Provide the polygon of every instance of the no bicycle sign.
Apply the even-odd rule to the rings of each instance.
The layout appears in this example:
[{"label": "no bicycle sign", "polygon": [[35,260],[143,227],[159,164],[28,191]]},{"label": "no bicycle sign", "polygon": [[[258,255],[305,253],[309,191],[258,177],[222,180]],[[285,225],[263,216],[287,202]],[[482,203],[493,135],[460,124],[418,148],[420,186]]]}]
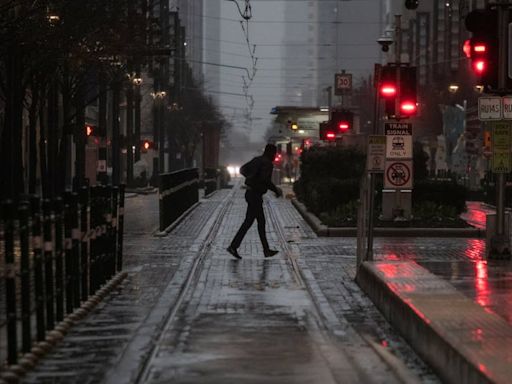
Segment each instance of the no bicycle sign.
[{"label": "no bicycle sign", "polygon": [[412,160],[388,160],[386,162],[384,182],[384,189],[412,189]]}]

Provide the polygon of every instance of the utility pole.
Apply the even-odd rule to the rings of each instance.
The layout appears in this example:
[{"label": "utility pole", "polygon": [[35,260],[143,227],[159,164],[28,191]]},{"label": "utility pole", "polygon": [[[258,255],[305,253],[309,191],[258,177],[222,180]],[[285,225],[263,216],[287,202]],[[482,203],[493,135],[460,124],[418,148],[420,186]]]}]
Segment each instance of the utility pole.
[{"label": "utility pole", "polygon": [[99,146],[98,153],[97,176],[98,182],[104,185],[108,184],[107,173],[107,94],[106,77],[104,72],[101,72],[99,78],[99,93],[98,124],[98,130]]},{"label": "utility pole", "polygon": [[[140,160],[141,158],[140,139],[141,141],[141,93],[140,84],[136,84],[134,91],[134,130],[135,128],[134,137],[133,141],[135,146],[135,157],[134,161],[136,162]],[[140,79],[140,64],[137,64],[136,69],[136,77]]]},{"label": "utility pole", "polygon": [[[488,257],[498,259],[510,257],[510,242],[509,238],[505,232],[505,211],[504,207],[505,199],[505,173],[497,173],[496,198],[496,233],[491,240],[491,250]],[[509,7],[511,3],[507,0],[497,5],[498,13],[499,59],[498,74],[498,88],[503,91],[507,86],[508,39]]]},{"label": "utility pole", "polygon": [[[126,83],[126,143],[127,149],[126,174],[126,183],[129,187],[133,185],[133,144],[133,129],[134,95],[133,84],[130,78]],[[132,69],[131,60],[129,58],[128,65],[128,73],[131,74]]]},{"label": "utility pole", "polygon": [[[120,153],[121,149],[120,142],[120,114],[119,110],[120,98],[120,91],[121,85],[119,79],[115,78],[112,82],[112,151],[112,185],[121,185],[120,164]],[[118,77],[117,73],[115,76]]]}]

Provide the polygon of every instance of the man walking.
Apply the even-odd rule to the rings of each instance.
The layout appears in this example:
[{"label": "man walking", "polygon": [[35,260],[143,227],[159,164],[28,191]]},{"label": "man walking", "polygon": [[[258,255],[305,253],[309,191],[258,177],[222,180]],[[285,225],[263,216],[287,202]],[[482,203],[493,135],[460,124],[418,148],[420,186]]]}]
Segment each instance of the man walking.
[{"label": "man walking", "polygon": [[275,193],[276,197],[282,196],[282,192],[280,188],[276,187],[271,180],[273,168],[273,163],[277,150],[276,146],[272,144],[267,144],[264,151],[263,155],[256,157],[241,167],[240,173],[246,177],[245,184],[247,188],[245,196],[248,205],[245,219],[227,250],[232,255],[238,259],[242,259],[237,250],[247,232],[255,220],[257,221],[259,237],[263,247],[265,257],[271,257],[278,253],[278,251],[270,249],[266,236],[265,229],[265,221],[262,196],[269,189]]}]

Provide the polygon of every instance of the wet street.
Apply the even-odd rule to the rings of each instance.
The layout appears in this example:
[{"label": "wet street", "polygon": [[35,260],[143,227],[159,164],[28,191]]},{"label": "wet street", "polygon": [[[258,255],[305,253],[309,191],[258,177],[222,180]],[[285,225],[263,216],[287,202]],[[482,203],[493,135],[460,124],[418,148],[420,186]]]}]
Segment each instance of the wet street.
[{"label": "wet street", "polygon": [[72,382],[139,383],[195,382],[222,383],[239,382],[264,383],[385,383],[417,381],[436,384],[438,380],[390,326],[353,281],[355,273],[355,239],[325,239],[316,237],[288,200],[268,198],[265,204],[269,242],[281,252],[272,259],[264,259],[256,228],[251,228],[240,249],[243,260],[234,260],[225,250],[245,214],[244,190],[221,190],[203,201],[168,236],[155,236],[158,200],[156,195],[136,196],[127,199],[127,227],[125,237],[125,267],[129,277],[87,317],[74,327],[62,342],[23,381],[27,383],[68,383]]},{"label": "wet street", "polygon": [[[125,268],[129,277],[87,317],[75,326],[62,342],[23,381],[27,383],[67,383],[74,382],[137,383],[197,382],[214,383],[305,383],[366,382],[371,383],[416,382],[437,383],[438,379],[387,322],[353,280],[355,275],[355,238],[317,238],[287,199],[266,198],[267,231],[270,243],[281,251],[272,259],[265,260],[255,226],[250,230],[240,249],[243,260],[234,260],[225,250],[245,215],[244,190],[221,190],[201,203],[166,236],[156,236],[158,220],[158,195],[129,195],[126,203]],[[511,310],[508,289],[512,280],[502,265],[495,265],[484,260],[484,241],[474,239],[380,238],[376,240],[375,255],[378,260],[415,262],[447,281],[467,296],[510,321]]]},{"label": "wet street", "polygon": [[[158,234],[158,195],[129,195],[126,202],[125,267],[128,278],[87,317],[75,326],[62,342],[23,381],[27,383],[197,383],[348,383],[439,382],[437,378],[382,316],[379,311],[354,282],[356,242],[354,238],[318,238],[288,200],[268,197],[265,202],[269,242],[281,252],[272,259],[265,260],[255,226],[251,228],[239,251],[244,259],[235,261],[225,250],[245,215],[244,191],[236,187],[231,190],[222,190],[205,199],[167,235]],[[475,302],[510,322],[511,304],[509,289],[512,276],[508,265],[484,260],[484,239],[378,238],[375,243],[375,259],[392,262],[414,262],[446,281]]]}]

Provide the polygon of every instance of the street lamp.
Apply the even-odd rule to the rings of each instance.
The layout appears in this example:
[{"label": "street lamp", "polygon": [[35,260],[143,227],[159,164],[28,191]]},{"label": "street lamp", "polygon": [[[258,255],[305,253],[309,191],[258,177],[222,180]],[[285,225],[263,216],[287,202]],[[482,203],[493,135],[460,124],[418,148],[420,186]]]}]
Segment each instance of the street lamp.
[{"label": "street lamp", "polygon": [[151,92],[150,94],[152,98],[156,100],[158,99],[162,99],[166,97],[167,93],[166,91],[158,91],[154,92]]},{"label": "street lamp", "polygon": [[450,84],[448,88],[450,93],[454,94],[455,93],[458,91],[459,87],[457,84]]},{"label": "street lamp", "polygon": [[140,74],[134,73],[127,74],[128,81],[131,81],[132,85],[137,86],[141,86],[143,82],[143,80]]}]

